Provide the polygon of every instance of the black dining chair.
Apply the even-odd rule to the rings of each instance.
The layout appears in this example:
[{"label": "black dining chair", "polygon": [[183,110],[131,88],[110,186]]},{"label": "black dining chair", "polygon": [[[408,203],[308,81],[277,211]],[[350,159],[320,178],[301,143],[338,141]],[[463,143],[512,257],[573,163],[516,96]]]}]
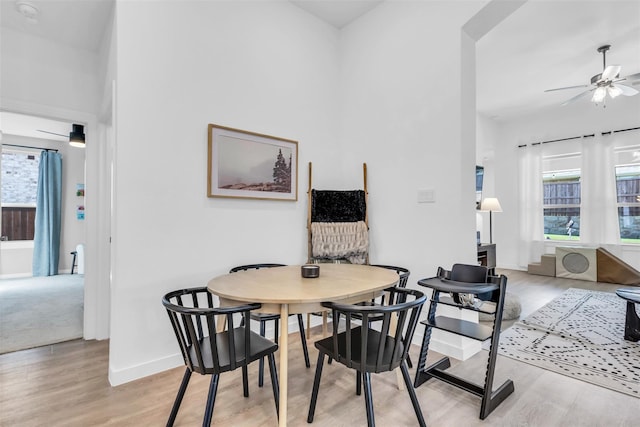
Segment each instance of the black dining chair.
[{"label": "black dining chair", "polygon": [[[266,336],[266,324],[270,321],[274,321],[274,341],[277,342],[279,334],[279,323],[280,315],[278,314],[264,313],[251,313],[251,319],[259,322],[261,336]],[[302,314],[297,314],[297,318],[299,327],[302,346],[306,367],[310,368],[310,363]],[[261,264],[251,264],[238,266],[231,269],[228,273],[233,273],[255,269],[280,267],[284,267],[284,264],[265,263]],[[263,387],[264,367],[264,359],[261,359],[259,363],[259,374],[258,383],[259,387]]]},{"label": "black dining chair", "polygon": [[[383,268],[395,271],[399,277],[398,282],[396,286],[402,288],[406,288],[410,274],[410,271],[406,268],[397,266],[378,264],[373,264],[370,266]],[[373,305],[377,304],[381,305],[385,305],[385,296],[384,294],[378,298],[365,303],[359,303],[362,305]],[[410,355],[407,355],[407,363],[409,368],[413,367]],[[377,317],[379,318],[369,317],[369,322],[381,320],[382,316]],[[359,318],[359,314],[354,314],[353,318]]]},{"label": "black dining chair", "polygon": [[[390,371],[400,367],[407,390],[420,426],[426,426],[425,421],[410,378],[406,361],[409,349],[422,306],[426,300],[424,293],[411,289],[395,287],[385,290],[388,294],[388,305],[381,306],[353,305],[324,302],[323,306],[331,309],[333,320],[333,335],[314,343],[319,352],[307,421],[309,423],[313,422],[325,355],[349,368],[356,370],[356,394],[360,395],[362,381],[364,384],[365,402],[368,426],[375,426],[371,384],[371,373],[378,373]],[[379,329],[370,328],[369,316],[383,319],[374,323]],[[345,330],[339,333],[339,325],[341,321],[345,323]],[[358,315],[360,319],[355,319],[353,315]]]},{"label": "black dining chair", "polygon": [[[243,387],[244,396],[248,397],[247,365],[256,360],[268,357],[273,391],[277,414],[279,403],[279,390],[274,353],[279,348],[277,344],[251,331],[249,325],[249,315],[251,311],[260,308],[262,304],[254,303],[231,307],[214,307],[212,295],[205,287],[176,290],[165,295],[162,300],[171,321],[186,367],[180,387],[167,422],[167,426],[173,426],[192,373],[196,372],[202,375],[212,375],[205,411],[203,426],[209,426],[212,418],[220,374],[242,367]],[[223,315],[227,326],[226,330],[218,332],[216,328],[216,318],[216,316]],[[244,321],[244,325],[236,326],[240,321],[239,317]],[[234,314],[238,314],[236,320],[234,324]]]},{"label": "black dining chair", "polygon": [[[396,271],[399,277],[397,282],[396,287],[405,288],[407,284],[410,273],[410,271],[403,267],[392,266],[388,265],[372,264],[371,267],[378,267]],[[385,293],[379,297],[375,299],[358,304],[360,305],[385,305]],[[354,313],[353,318],[359,318],[359,314]],[[369,321],[380,320],[369,317]]]},{"label": "black dining chair", "polygon": [[396,286],[401,288],[405,288],[407,284],[410,275],[410,271],[406,268],[397,266],[378,264],[372,264],[372,266],[377,267],[393,270],[399,275],[399,280]]},{"label": "black dining chair", "polygon": [[[393,270],[397,273],[399,277],[397,282],[396,287],[405,288],[407,284],[410,272],[407,268],[387,265],[373,264],[372,267],[378,267]],[[385,305],[385,294],[375,299],[358,304],[360,305]],[[370,316],[369,321],[381,320],[382,316],[377,319]],[[354,313],[353,318],[360,318],[359,314]]]}]

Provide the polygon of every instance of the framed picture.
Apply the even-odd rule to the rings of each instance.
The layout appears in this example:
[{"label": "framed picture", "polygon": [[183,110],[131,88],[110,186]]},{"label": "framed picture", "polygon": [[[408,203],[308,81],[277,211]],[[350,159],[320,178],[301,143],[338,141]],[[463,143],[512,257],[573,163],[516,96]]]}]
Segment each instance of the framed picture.
[{"label": "framed picture", "polygon": [[227,197],[261,199],[297,201],[298,142],[291,140],[210,124],[208,124],[208,174],[207,193],[208,197]]}]

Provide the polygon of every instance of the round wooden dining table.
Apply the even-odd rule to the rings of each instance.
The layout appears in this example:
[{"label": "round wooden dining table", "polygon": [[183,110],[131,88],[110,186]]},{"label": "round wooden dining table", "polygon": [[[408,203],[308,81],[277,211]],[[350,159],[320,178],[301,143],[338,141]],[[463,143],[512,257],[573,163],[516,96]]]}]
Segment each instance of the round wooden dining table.
[{"label": "round wooden dining table", "polygon": [[394,285],[399,281],[396,271],[367,265],[343,264],[318,264],[320,268],[319,278],[302,278],[300,265],[250,270],[222,275],[208,281],[208,291],[219,297],[221,306],[231,306],[249,302],[262,303],[261,308],[257,311],[265,313],[280,313],[280,324],[281,332],[279,345],[280,359],[279,385],[280,389],[279,414],[279,426],[287,426],[288,343],[288,320],[289,314],[305,313],[327,311],[320,303],[327,301],[345,303],[356,303],[372,299],[380,295],[384,289]]}]

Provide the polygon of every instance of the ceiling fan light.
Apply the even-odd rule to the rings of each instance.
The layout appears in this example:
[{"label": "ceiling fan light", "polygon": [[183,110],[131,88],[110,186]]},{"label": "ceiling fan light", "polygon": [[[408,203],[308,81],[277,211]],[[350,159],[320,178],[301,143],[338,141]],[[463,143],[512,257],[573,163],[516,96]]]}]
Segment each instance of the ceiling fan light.
[{"label": "ceiling fan light", "polygon": [[595,90],[593,95],[591,101],[595,103],[599,103],[603,101],[605,99],[606,95],[607,92],[605,87],[601,86],[602,87],[599,87]]},{"label": "ceiling fan light", "polygon": [[607,87],[607,91],[609,95],[612,99],[622,94],[622,90],[616,86],[615,86],[612,85]]},{"label": "ceiling fan light", "polygon": [[83,128],[83,125],[73,124],[72,127],[72,131],[69,135],[69,144],[74,147],[83,148],[85,147],[85,136]]}]

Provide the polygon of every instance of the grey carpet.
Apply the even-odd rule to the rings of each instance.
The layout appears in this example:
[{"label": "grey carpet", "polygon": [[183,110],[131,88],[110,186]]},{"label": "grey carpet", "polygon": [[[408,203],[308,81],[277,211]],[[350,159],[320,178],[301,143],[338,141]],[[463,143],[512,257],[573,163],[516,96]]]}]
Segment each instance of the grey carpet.
[{"label": "grey carpet", "polygon": [[525,319],[516,323],[500,335],[499,354],[552,371],[640,398],[640,342],[624,341],[624,331],[626,302],[613,293],[592,291],[571,288]]},{"label": "grey carpet", "polygon": [[0,354],[80,338],[83,334],[83,293],[84,276],[76,274],[72,275],[65,274],[54,276],[0,280]]}]

